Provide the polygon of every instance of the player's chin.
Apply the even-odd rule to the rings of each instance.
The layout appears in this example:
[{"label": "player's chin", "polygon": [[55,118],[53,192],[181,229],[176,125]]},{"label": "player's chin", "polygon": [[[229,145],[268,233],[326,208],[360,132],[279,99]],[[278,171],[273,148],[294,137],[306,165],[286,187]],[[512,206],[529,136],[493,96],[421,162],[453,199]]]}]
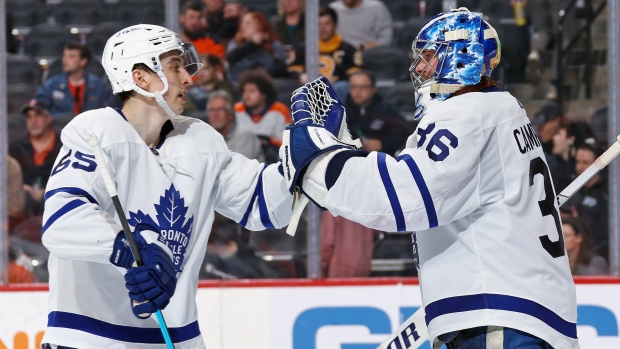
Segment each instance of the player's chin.
[{"label": "player's chin", "polygon": [[177,114],[181,114],[184,110],[184,105],[186,102],[185,98],[181,97],[178,97],[175,101],[174,110]]}]

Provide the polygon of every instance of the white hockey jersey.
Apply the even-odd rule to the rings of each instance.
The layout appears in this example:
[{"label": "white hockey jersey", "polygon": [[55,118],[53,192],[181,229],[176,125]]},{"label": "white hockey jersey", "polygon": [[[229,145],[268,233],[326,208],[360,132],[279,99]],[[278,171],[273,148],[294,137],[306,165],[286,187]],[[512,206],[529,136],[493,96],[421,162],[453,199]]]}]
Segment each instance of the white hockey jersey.
[{"label": "white hockey jersey", "polygon": [[408,140],[406,148],[397,159],[373,151],[366,158],[354,157],[346,162],[336,183],[328,192],[326,206],[332,213],[376,229],[387,231],[417,231],[413,235],[414,256],[419,270],[422,295],[431,342],[439,346],[438,335],[462,329],[488,325],[502,326],[520,330],[541,338],[557,349],[578,348],[576,329],[576,293],[564,245],[560,219],[554,191],[540,143],[521,104],[506,91],[469,93],[451,98],[439,104],[420,123],[415,133]]},{"label": "white hockey jersey", "polygon": [[42,342],[78,348],[166,348],[154,315],[143,321],[133,315],[124,280],[125,270],[109,263],[114,238],[122,229],[87,140],[90,133],[97,136],[109,170],[117,188],[119,198],[131,226],[145,220],[159,228],[173,254],[178,281],[175,293],[163,314],[176,348],[205,348],[197,321],[196,296],[198,276],[216,210],[252,230],[285,226],[290,220],[292,198],[276,165],[268,166],[229,151],[222,137],[210,126],[194,118],[179,117],[172,120],[173,128],[154,154],[120,113],[110,107],[86,112],[78,116],[64,128],[61,137],[63,145],[46,189],[43,234],[43,243],[49,249],[50,291],[48,327]]}]

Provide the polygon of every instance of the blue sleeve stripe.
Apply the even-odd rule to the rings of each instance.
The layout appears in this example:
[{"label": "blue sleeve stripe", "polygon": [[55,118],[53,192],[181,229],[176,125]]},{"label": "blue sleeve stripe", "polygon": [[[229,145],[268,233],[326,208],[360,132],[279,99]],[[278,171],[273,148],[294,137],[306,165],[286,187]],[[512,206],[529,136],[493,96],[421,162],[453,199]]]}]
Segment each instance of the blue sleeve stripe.
[{"label": "blue sleeve stripe", "polygon": [[66,204],[53,214],[50,217],[45,223],[42,229],[42,233],[45,233],[48,228],[57,220],[69,212],[87,203],[82,200],[76,199]]},{"label": "blue sleeve stripe", "polygon": [[425,318],[427,325],[434,319],[443,315],[460,312],[489,309],[508,311],[520,313],[535,317],[566,337],[577,339],[576,323],[572,323],[565,320],[551,310],[536,302],[526,299],[506,295],[496,294],[475,294],[469,295],[446,298],[431,303],[425,307]]},{"label": "blue sleeve stripe", "polygon": [[393,184],[390,177],[386,162],[386,153],[377,152],[378,166],[379,172],[394,214],[396,221],[397,231],[406,231],[406,226],[403,212],[397,195]]},{"label": "blue sleeve stripe", "polygon": [[260,173],[257,185],[258,193],[258,203],[261,220],[262,223],[265,228],[275,228],[271,221],[269,217],[269,212],[267,207],[263,189],[262,180],[262,176],[263,172]]},{"label": "blue sleeve stripe", "polygon": [[429,229],[433,228],[438,226],[438,220],[437,215],[432,198],[430,192],[420,171],[419,168],[413,158],[410,155],[406,154],[399,157],[397,161],[404,161],[407,165],[411,172],[422,197],[426,209],[429,225]]},{"label": "blue sleeve stripe", "polygon": [[[113,324],[83,315],[58,311],[51,311],[48,316],[48,327],[54,327],[78,330],[109,339],[131,343],[148,344],[166,344],[159,327],[151,328],[133,327]],[[200,336],[200,331],[197,320],[191,323],[182,327],[168,328],[171,339],[175,343],[180,343]]]},{"label": "blue sleeve stripe", "polygon": [[86,191],[80,188],[74,187],[61,187],[63,188],[58,188],[53,190],[47,191],[45,194],[44,199],[47,200],[54,195],[61,192],[71,194],[77,196],[82,196],[86,198],[91,203],[99,205],[97,201]]},{"label": "blue sleeve stripe", "polygon": [[250,202],[242,219],[239,224],[245,227],[247,224],[250,215],[253,209],[254,203],[258,198],[259,213],[260,215],[262,224],[267,228],[272,228],[274,227],[269,218],[269,214],[267,209],[263,191],[262,178],[263,171],[265,170],[266,166],[264,166],[260,174],[254,191]]}]

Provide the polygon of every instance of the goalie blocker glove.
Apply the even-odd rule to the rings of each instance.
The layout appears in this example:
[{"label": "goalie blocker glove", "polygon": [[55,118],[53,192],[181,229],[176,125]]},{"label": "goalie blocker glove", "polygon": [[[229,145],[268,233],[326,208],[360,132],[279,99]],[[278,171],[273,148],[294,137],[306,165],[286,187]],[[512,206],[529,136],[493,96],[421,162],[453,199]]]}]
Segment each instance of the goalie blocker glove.
[{"label": "goalie blocker glove", "polygon": [[366,156],[369,152],[356,150],[362,144],[351,139],[346,124],[346,114],[339,97],[329,82],[325,77],[321,77],[316,80],[306,84],[295,91],[291,100],[293,123],[285,129],[280,154],[283,165],[283,174],[290,192],[294,194],[300,191],[321,208],[325,210],[324,203],[327,192],[337,179],[346,160],[355,156]]}]

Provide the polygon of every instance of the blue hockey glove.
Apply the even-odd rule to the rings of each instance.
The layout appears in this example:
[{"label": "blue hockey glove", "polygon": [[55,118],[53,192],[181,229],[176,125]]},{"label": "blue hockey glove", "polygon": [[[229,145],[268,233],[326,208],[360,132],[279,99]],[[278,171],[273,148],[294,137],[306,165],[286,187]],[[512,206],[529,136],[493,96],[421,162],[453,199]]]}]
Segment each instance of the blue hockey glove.
[{"label": "blue hockey glove", "polygon": [[283,166],[284,177],[291,193],[300,190],[318,205],[323,208],[323,200],[327,192],[325,181],[325,172],[330,159],[338,152],[357,149],[361,144],[352,140],[346,125],[346,113],[340,99],[329,82],[325,77],[321,77],[295,90],[291,100],[291,107],[293,119],[293,124],[287,127],[284,132],[282,145],[280,149],[280,156]]},{"label": "blue hockey glove", "polygon": [[130,268],[125,275],[126,287],[129,291],[129,297],[132,301],[132,309],[135,316],[142,319],[147,318],[154,312],[165,308],[169,303],[170,299],[174,294],[177,281],[176,273],[169,250],[165,251],[163,248],[156,244],[148,244],[140,253],[144,266]]},{"label": "blue hockey glove", "polygon": [[[114,265],[128,269],[133,266],[135,260],[123,231],[120,231],[116,237],[113,246],[113,251],[109,261]],[[149,243],[155,243],[160,245],[160,247],[165,247],[165,243],[157,239],[161,236],[157,232],[159,228],[143,223],[138,224],[134,230],[133,235],[137,247],[141,255]]]},{"label": "blue hockey glove", "polygon": [[144,223],[139,223],[132,234],[144,266],[136,267],[135,260],[123,231],[118,234],[113,245],[113,252],[110,258],[111,263],[117,266],[129,269],[125,275],[126,287],[129,291],[129,297],[132,301],[132,309],[135,315],[140,318],[147,318],[158,309],[162,309],[166,307],[175,290],[176,282],[176,274],[172,260],[172,254],[163,241],[159,240],[160,234],[156,233],[157,228]]}]

